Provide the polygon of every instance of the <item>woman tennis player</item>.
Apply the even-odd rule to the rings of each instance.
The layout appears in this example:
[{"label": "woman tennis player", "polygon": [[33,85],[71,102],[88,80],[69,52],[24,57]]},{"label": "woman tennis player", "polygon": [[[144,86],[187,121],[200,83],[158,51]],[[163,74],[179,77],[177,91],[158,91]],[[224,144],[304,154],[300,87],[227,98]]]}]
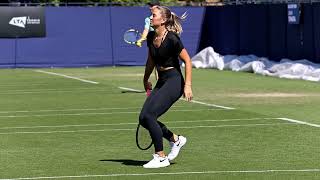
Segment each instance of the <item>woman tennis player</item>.
[{"label": "woman tennis player", "polygon": [[[157,120],[161,115],[163,115],[183,94],[187,101],[191,101],[192,97],[191,81],[192,69],[191,60],[178,35],[182,32],[181,21],[186,16],[178,17],[175,13],[171,12],[169,8],[161,6],[156,6],[152,11],[152,15],[153,17],[151,23],[155,30],[148,33],[147,40],[148,50],[148,58],[146,64],[143,82],[146,91],[150,88],[151,84],[148,80],[154,67],[157,69],[159,78],[149,97],[146,100],[141,111],[139,118],[139,123],[148,130],[154,144],[155,152],[151,161],[143,165],[144,168],[157,168],[169,166],[171,161],[177,157],[182,146],[184,146],[187,141],[185,137],[175,134],[168,129],[167,129],[165,125]],[[163,137],[169,141],[171,146],[171,150],[167,157],[163,150]],[[179,57],[185,64],[185,82],[182,74],[179,63]]]}]

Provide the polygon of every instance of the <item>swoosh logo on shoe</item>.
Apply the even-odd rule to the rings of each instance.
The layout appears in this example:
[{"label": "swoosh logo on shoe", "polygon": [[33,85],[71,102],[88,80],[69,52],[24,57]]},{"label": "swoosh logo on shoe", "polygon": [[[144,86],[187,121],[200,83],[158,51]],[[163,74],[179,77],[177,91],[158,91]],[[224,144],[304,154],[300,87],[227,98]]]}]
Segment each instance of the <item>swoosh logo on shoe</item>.
[{"label": "swoosh logo on shoe", "polygon": [[163,159],[161,160],[159,161],[162,162],[163,162],[167,159]]},{"label": "swoosh logo on shoe", "polygon": [[180,140],[179,143],[177,146],[179,146],[181,142]]}]

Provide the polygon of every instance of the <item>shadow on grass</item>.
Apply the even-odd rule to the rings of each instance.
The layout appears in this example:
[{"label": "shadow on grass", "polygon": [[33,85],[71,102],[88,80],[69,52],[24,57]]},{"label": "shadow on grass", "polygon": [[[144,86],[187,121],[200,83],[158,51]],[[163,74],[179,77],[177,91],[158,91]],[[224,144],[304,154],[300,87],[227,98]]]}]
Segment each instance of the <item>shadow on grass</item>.
[{"label": "shadow on grass", "polygon": [[147,163],[148,161],[131,160],[129,160],[131,159],[107,159],[103,160],[99,160],[104,162],[108,161],[106,162],[118,162],[128,166],[142,166],[142,165]]},{"label": "shadow on grass", "polygon": [[[118,162],[124,164],[122,165],[133,166],[141,166],[147,163],[148,161],[133,160],[127,159],[106,159],[102,160],[99,161],[103,162]],[[172,165],[176,163],[170,163]]]}]

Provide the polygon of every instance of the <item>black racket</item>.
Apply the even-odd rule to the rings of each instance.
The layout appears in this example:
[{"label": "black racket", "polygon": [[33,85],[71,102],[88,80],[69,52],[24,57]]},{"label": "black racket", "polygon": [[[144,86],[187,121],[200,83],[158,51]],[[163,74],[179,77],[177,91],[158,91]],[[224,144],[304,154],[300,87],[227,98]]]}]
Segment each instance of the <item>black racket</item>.
[{"label": "black racket", "polygon": [[138,125],[136,131],[136,143],[137,147],[141,150],[148,150],[153,144],[152,140],[150,136],[149,131],[139,124]]},{"label": "black racket", "polygon": [[124,41],[129,44],[136,44],[136,43],[139,39],[141,35],[138,30],[132,29],[127,30],[124,34]]}]

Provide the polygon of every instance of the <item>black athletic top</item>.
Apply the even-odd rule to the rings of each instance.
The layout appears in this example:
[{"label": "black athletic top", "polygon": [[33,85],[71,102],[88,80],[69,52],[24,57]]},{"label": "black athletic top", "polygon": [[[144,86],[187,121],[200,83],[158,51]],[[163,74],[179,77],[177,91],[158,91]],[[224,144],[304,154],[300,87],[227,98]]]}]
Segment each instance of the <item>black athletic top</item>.
[{"label": "black athletic top", "polygon": [[175,32],[169,31],[168,32],[161,44],[158,48],[153,44],[153,40],[155,35],[155,31],[151,31],[148,33],[147,40],[147,46],[149,47],[149,51],[150,55],[154,61],[156,66],[158,67],[160,66],[165,68],[166,67],[174,67],[178,69],[180,69],[179,58],[178,58],[180,53],[184,47],[179,37]]}]

